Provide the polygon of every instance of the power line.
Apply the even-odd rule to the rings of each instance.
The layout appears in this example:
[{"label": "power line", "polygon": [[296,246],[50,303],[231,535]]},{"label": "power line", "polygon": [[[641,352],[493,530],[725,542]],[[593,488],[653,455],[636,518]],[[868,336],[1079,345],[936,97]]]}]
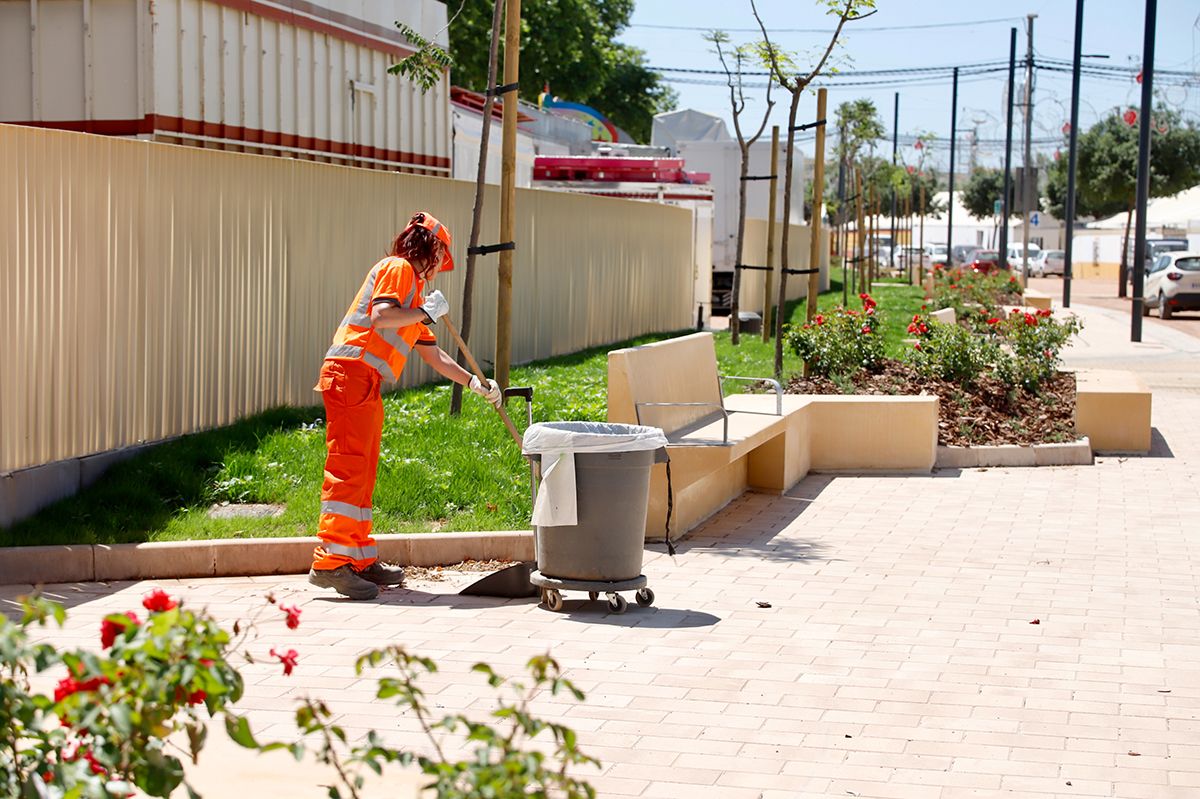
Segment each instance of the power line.
[{"label": "power line", "polygon": [[[978,26],[983,25],[1006,23],[1023,20],[1021,17],[1008,17],[966,21],[880,27],[850,27],[845,30],[855,33],[868,33]],[[760,28],[721,28],[717,26],[697,26],[667,25],[644,23],[632,23],[627,27],[640,28],[700,32],[719,30],[731,33],[762,33]],[[768,31],[773,34],[788,33],[833,34],[835,29],[823,28],[779,28]]]}]

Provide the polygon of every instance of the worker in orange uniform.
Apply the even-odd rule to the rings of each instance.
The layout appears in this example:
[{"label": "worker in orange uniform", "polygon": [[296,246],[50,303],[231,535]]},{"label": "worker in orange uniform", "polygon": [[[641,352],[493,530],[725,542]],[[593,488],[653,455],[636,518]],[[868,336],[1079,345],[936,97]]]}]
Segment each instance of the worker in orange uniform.
[{"label": "worker in orange uniform", "polygon": [[372,496],[375,483],[384,414],[380,386],[398,379],[412,348],[439,374],[464,386],[499,407],[502,394],[494,379],[484,383],[461,367],[439,347],[429,327],[448,311],[448,303],[440,291],[423,292],[439,271],[453,270],[450,231],[430,214],[418,212],[395,239],[389,255],[371,269],[336,332],[324,361],[316,389],[322,394],[326,415],[327,456],[322,490],[318,536],[309,582],[360,601],[377,597],[379,587],[403,583],[403,568],[379,563],[372,533]]}]

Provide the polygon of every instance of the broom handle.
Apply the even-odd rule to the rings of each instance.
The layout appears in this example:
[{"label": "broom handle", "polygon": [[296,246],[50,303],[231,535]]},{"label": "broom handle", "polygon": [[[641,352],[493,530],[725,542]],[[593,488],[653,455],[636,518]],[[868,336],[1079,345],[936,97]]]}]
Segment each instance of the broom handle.
[{"label": "broom handle", "polygon": [[[450,333],[480,382],[486,384],[487,380],[475,359],[447,314],[440,318]],[[521,437],[503,406],[494,406],[505,424],[510,434],[518,446],[523,446],[523,441]]]}]

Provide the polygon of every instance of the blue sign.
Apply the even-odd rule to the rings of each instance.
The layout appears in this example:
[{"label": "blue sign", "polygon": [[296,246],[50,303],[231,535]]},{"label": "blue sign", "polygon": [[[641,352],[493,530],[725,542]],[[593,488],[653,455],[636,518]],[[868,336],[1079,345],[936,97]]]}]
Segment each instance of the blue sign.
[{"label": "blue sign", "polygon": [[1035,211],[1031,213],[1030,220],[1030,224],[1035,227],[1039,225],[1039,213]]}]

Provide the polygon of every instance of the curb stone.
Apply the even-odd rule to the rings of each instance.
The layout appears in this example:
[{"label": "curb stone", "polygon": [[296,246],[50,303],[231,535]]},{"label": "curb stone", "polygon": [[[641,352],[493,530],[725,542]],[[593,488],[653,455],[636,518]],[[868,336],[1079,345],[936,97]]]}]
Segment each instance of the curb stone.
[{"label": "curb stone", "polygon": [[1092,465],[1093,455],[1089,439],[1085,437],[1076,442],[1029,445],[1008,445],[967,447],[938,445],[935,468],[1021,467],[1048,466]]},{"label": "curb stone", "polygon": [[[208,577],[256,576],[307,573],[311,563],[315,537],[289,537],[116,544],[43,546],[0,548],[0,585]],[[467,560],[529,561],[534,558],[533,531],[479,532],[411,534],[389,534],[375,536],[381,559],[402,565],[423,566],[449,565]]]}]

